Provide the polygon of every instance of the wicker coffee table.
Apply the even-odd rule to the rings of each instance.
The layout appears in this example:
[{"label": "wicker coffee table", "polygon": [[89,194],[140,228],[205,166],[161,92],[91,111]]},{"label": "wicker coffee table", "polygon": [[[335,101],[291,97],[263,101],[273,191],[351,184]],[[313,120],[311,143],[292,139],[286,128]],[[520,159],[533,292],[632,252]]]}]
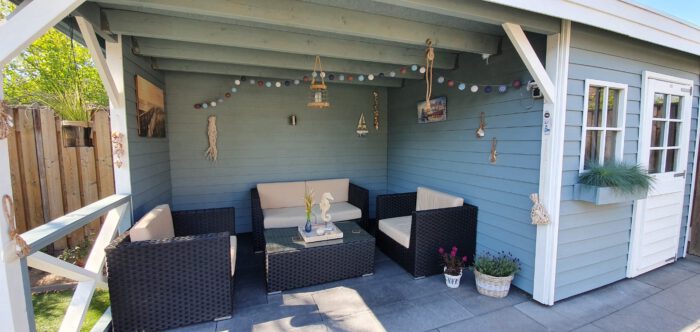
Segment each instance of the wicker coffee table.
[{"label": "wicker coffee table", "polygon": [[344,222],[335,222],[336,226],[343,231],[343,238],[332,240],[309,243],[303,242],[296,228],[269,229],[264,231],[266,245],[265,250],[267,291],[271,293],[338,280],[373,274],[374,260],[375,239],[357,224],[356,220]]}]

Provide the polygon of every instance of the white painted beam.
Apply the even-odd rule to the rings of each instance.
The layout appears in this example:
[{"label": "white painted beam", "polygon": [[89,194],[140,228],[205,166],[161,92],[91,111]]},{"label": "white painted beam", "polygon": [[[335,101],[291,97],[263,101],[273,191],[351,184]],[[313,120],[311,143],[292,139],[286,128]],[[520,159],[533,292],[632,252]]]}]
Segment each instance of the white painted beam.
[{"label": "white painted beam", "polygon": [[[118,10],[106,10],[102,12],[106,15],[110,31],[124,35],[228,46],[297,54],[318,55],[335,58],[404,65],[411,64],[420,64],[425,62],[424,47],[404,47],[342,39],[291,32],[254,28],[238,25],[210,22],[160,15]],[[449,61],[454,57],[436,54],[435,64],[447,62],[452,65]],[[201,51],[206,53],[206,48]]]},{"label": "white painted beam", "polygon": [[119,102],[114,104],[110,103],[110,124],[112,133],[120,133],[123,137],[122,142],[123,154],[120,158],[122,162],[122,167],[114,166],[115,191],[118,194],[129,195],[132,193],[129,155],[129,147],[126,106],[125,94],[124,65],[124,54],[122,36],[117,36],[117,42],[107,42],[105,45],[107,66],[112,74],[116,87],[119,93]]},{"label": "white painted beam", "polygon": [[97,281],[97,287],[105,289],[107,288],[107,283],[102,278],[101,274],[90,271],[39,251],[34,253],[27,258],[28,264],[31,267],[75,281]]},{"label": "white painted beam", "polygon": [[541,202],[549,212],[550,220],[549,225],[537,225],[535,256],[535,268],[533,294],[533,299],[547,305],[554,305],[555,293],[561,196],[563,161],[566,121],[566,103],[568,80],[568,72],[571,32],[571,21],[562,21],[560,34],[548,35],[547,42],[547,73],[556,83],[555,98],[553,102],[545,102],[543,108],[543,122],[549,122],[550,126],[548,133],[543,126],[540,158],[539,195]]},{"label": "white painted beam", "polygon": [[111,104],[115,105],[119,105],[121,102],[118,89],[110,72],[93,28],[92,24],[84,18],[80,16],[76,16],[75,18],[78,24],[84,40],[92,58],[110,101]]},{"label": "white painted beam", "polygon": [[[132,50],[134,54],[156,58],[173,59],[223,63],[301,70],[311,70],[316,56],[247,49],[242,48],[173,41],[160,39],[138,38],[137,45]],[[388,64],[323,57],[322,61],[325,72],[333,72],[357,74],[378,73],[388,74],[391,70],[396,71],[397,77],[409,79],[421,79],[421,75],[410,71],[404,75],[400,75],[397,64]],[[454,69],[454,60],[448,65],[443,65],[441,69]]]},{"label": "white painted beam", "polygon": [[85,316],[89,308],[89,304],[95,291],[96,281],[83,281],[78,283],[72,298],[58,332],[80,332]]},{"label": "white painted beam", "polygon": [[500,38],[486,34],[417,22],[395,17],[374,14],[347,9],[291,0],[214,0],[194,2],[190,0],[99,0],[104,3],[132,6],[157,10],[165,12],[182,13],[222,19],[251,22],[283,28],[287,27],[396,43],[423,47],[427,38],[431,38],[437,48],[463,52],[496,54]]},{"label": "white painted beam", "polygon": [[456,18],[498,25],[509,22],[523,26],[526,30],[543,34],[558,33],[560,26],[560,20],[555,18],[527,11],[480,1],[450,0],[372,0],[375,2],[413,9]]},{"label": "white painted beam", "polygon": [[[265,78],[283,80],[288,80],[301,79],[305,76],[311,76],[311,70],[304,71],[239,65],[207,62],[200,62],[183,60],[161,59],[156,59],[153,64],[153,68],[158,70],[184,72],[216,74],[221,75],[244,76],[255,78]],[[360,82],[356,80],[350,81],[346,80],[342,81],[336,80],[332,81],[326,78],[326,84],[349,84],[375,86],[394,87],[401,87],[402,83],[401,79],[383,78],[376,78],[371,81],[367,80]]]},{"label": "white painted beam", "polygon": [[7,64],[25,48],[35,40],[40,37],[48,30],[69,14],[86,0],[34,0],[29,2],[4,23],[0,25],[0,65]]},{"label": "white painted beam", "polygon": [[550,78],[521,27],[519,25],[511,23],[503,23],[503,27],[505,31],[520,57],[534,78],[543,94],[546,101],[550,103],[553,103],[555,99],[555,88]]}]

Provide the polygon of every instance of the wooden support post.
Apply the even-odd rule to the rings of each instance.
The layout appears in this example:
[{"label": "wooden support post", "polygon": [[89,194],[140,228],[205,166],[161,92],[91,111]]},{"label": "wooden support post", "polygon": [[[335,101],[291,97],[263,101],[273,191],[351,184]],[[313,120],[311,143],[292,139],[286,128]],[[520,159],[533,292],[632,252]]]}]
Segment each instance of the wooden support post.
[{"label": "wooden support post", "polygon": [[[9,238],[9,225],[11,221],[6,218],[4,213],[0,213],[0,309],[0,330],[7,331],[34,331],[33,314],[31,307],[31,299],[27,296],[29,287],[26,268],[16,254],[15,249],[15,243]],[[6,195],[12,196],[12,188],[10,176],[10,166],[8,140],[3,138],[0,142],[0,197]],[[2,71],[0,70],[0,100],[4,99],[3,88],[3,80]],[[0,69],[4,68],[1,61],[0,63]],[[6,36],[7,34],[0,33],[0,35]]]},{"label": "wooden support post", "polygon": [[110,125],[112,133],[119,133],[123,135],[123,149],[124,153],[121,159],[123,163],[121,167],[114,167],[115,190],[117,194],[131,194],[131,179],[130,172],[129,151],[126,104],[124,90],[125,92],[124,70],[123,47],[122,36],[118,34],[116,42],[106,42],[106,61],[108,69],[114,80],[119,97],[118,103],[112,103],[110,100]]}]

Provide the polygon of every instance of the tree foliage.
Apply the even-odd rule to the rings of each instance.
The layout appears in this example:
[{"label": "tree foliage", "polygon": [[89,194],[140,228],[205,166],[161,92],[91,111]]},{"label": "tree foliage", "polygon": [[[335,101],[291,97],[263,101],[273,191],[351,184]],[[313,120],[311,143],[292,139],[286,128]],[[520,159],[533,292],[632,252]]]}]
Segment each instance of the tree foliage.
[{"label": "tree foliage", "polygon": [[[66,120],[85,120],[87,116],[86,110],[109,105],[106,93],[93,62],[87,49],[79,43],[52,27],[48,32],[34,42],[3,69],[5,98],[9,104],[29,104],[38,103],[52,108]],[[14,10],[14,5],[6,0],[0,0],[0,18],[7,16]]]}]

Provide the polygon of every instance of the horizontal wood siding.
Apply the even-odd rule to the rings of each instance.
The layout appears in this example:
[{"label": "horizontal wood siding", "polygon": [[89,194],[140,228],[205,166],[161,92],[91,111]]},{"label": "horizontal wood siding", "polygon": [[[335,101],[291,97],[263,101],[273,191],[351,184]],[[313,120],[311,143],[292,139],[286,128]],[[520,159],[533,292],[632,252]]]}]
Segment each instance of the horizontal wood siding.
[{"label": "horizontal wood siding", "polygon": [[[597,206],[573,200],[573,187],[578,178],[584,99],[587,93],[584,89],[585,79],[593,79],[628,84],[624,155],[624,162],[637,163],[641,100],[642,72],[647,70],[695,80],[690,149],[688,171],[693,169],[698,105],[698,75],[700,68],[698,58],[583,25],[573,24],[568,85],[567,106],[560,223],[559,245],[555,297],[557,301],[610,283],[625,278],[633,207],[632,203]],[[687,215],[691,177],[687,176],[687,183],[683,223]],[[681,249],[684,241],[685,227],[681,231]]]},{"label": "horizontal wood siding", "polygon": [[[169,93],[166,88],[163,73],[151,69],[150,61],[146,58],[135,56],[131,51],[132,42],[130,38],[124,38],[123,46],[125,91],[130,163],[131,176],[133,200],[134,217],[136,221],[153,207],[157,205],[171,202],[171,182],[169,148],[170,133],[166,131],[166,138],[153,138],[139,137],[137,131],[137,102],[135,80],[136,74],[141,76],[165,91],[166,95]],[[171,105],[166,102],[166,125],[169,120],[170,109]]]},{"label": "horizontal wood siding", "polygon": [[[246,82],[237,88],[241,90],[215,108],[195,111],[194,104],[210,98],[217,98],[233,86],[234,78],[217,75],[171,73],[165,75],[168,88],[167,99],[173,195],[173,205],[175,210],[232,206],[236,208],[237,232],[251,232],[250,190],[258,183],[267,182],[348,177],[353,182],[370,190],[370,216],[374,216],[375,196],[386,191],[387,157],[386,89],[373,87],[329,84],[330,109],[314,110],[306,108],[309,96],[308,84],[278,88],[257,87]],[[217,116],[219,158],[217,162],[207,160],[204,153],[207,148],[207,118],[211,115]],[[370,92],[375,90],[380,93],[380,130],[374,131]],[[357,137],[355,131],[359,117],[364,112],[370,132],[366,138]],[[294,127],[288,124],[288,116],[293,113],[298,116],[298,125]]]},{"label": "horizontal wood siding", "polygon": [[[503,94],[496,93],[497,85],[492,93],[461,91],[436,82],[433,89],[433,96],[447,96],[447,121],[427,124],[417,124],[417,102],[425,97],[425,81],[412,81],[405,88],[389,90],[389,137],[388,192],[414,192],[418,186],[426,186],[465,198],[466,202],[479,207],[477,251],[510,251],[522,261],[522,270],[514,281],[515,286],[532,293],[533,285],[536,227],[530,224],[529,216],[531,205],[528,195],[538,191],[541,138],[541,123],[542,101],[531,99],[525,89],[512,89],[509,84],[514,78],[525,82],[531,77],[510,43],[504,40],[503,53],[490,58],[488,64],[477,55],[459,55],[459,69],[450,72],[436,71],[435,78],[441,75],[479,84],[508,84],[509,90]],[[482,111],[486,116],[486,136],[478,140],[475,134]],[[497,137],[498,161],[493,164],[489,162],[492,137]],[[533,42],[537,50],[544,52],[544,38],[534,38]]]}]

